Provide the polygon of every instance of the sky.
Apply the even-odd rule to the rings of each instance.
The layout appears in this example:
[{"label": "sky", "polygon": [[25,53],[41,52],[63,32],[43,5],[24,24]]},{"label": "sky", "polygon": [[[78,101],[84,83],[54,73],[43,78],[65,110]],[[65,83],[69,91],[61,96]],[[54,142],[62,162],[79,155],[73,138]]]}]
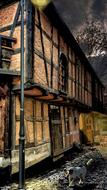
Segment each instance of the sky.
[{"label": "sky", "polygon": [[60,15],[68,26],[72,32],[76,35],[76,32],[82,28],[82,26],[84,26],[87,21],[88,20],[92,19],[100,21],[104,23],[104,26],[107,32],[107,25],[106,27],[107,17],[107,0],[54,0],[55,5],[57,8]]},{"label": "sky", "polygon": [[[87,24],[87,21],[92,21],[101,23],[102,27],[103,27],[103,31],[107,34],[107,0],[53,0],[54,3],[60,15],[76,39],[78,33],[80,32],[82,33],[85,28]],[[97,56],[97,54],[93,59],[89,60],[92,62],[90,62],[100,79],[107,88],[107,52],[106,50],[106,54],[102,56],[102,55]],[[86,53],[85,51],[84,53]]]}]

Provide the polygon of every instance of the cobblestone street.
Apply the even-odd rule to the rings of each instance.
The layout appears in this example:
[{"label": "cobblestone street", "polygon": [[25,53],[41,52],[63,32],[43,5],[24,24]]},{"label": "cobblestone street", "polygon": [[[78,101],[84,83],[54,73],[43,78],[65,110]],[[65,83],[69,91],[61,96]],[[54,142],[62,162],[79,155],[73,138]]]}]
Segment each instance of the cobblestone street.
[{"label": "cobblestone street", "polygon": [[[100,148],[100,151],[95,149],[90,149],[84,153],[78,153],[80,154],[70,161],[66,161],[65,164],[48,172],[44,175],[42,175],[38,177],[28,178],[26,181],[26,190],[69,190],[83,189],[86,190],[107,190],[107,156],[106,154],[107,148],[102,148],[104,147]],[[64,169],[65,167],[68,171],[71,166],[77,166],[81,164],[85,164],[91,157],[93,160],[93,162],[89,168],[87,168],[87,173],[84,185],[80,186],[79,185],[74,187],[69,187],[68,182],[65,178],[64,175]],[[8,190],[12,189],[13,190],[17,190],[18,188],[18,184],[16,183],[14,183],[9,186],[7,186],[1,187],[1,190]]]}]

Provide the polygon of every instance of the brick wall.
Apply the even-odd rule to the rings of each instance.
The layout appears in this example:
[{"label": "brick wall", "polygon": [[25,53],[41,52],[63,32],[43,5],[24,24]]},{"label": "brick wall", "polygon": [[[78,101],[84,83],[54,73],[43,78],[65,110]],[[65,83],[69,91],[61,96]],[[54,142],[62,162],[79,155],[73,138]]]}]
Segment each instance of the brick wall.
[{"label": "brick wall", "polygon": [[[58,90],[58,83],[57,85],[58,78],[57,80],[58,74],[58,48],[53,45],[53,50],[52,49],[52,42],[51,38],[58,46],[57,31],[54,27],[53,32],[53,38],[51,35],[52,26],[50,22],[47,18],[42,12],[41,14],[41,26],[43,31],[42,34],[43,39],[44,53],[45,58],[46,56],[46,61],[48,73],[49,86],[50,86],[51,80],[51,56],[52,56],[51,52],[53,51],[53,64],[53,88]],[[34,56],[34,81],[39,83],[45,86],[47,86],[47,82],[46,75],[45,65],[43,59],[38,56],[37,53],[41,54],[43,57],[43,51],[42,47],[40,31],[38,21],[37,14],[35,18],[36,26],[35,25],[34,43],[34,47],[35,51]],[[48,37],[44,34],[44,33],[48,34]]]},{"label": "brick wall", "polygon": [[[11,28],[14,21],[14,18],[18,7],[18,3],[20,2],[16,2],[12,4],[4,8],[4,7],[0,9],[0,30],[3,30],[3,32],[0,32],[0,34],[8,36],[10,36],[10,34]],[[18,49],[18,53],[13,54],[11,60],[10,68],[9,69],[11,70],[20,71],[20,53],[21,43],[20,45],[21,37],[21,28],[20,26],[16,26],[12,37],[16,38],[17,41],[14,45],[13,43],[13,47],[14,51],[17,51]],[[26,41],[26,25],[25,23],[24,34],[25,34],[24,37],[24,44]],[[26,77],[26,64],[25,66],[25,79]],[[10,29],[8,30],[6,29],[9,29],[5,27],[9,27]],[[20,16],[18,21],[19,22],[20,20]],[[26,52],[25,50],[25,54],[26,56]],[[25,59],[26,61],[26,57],[25,55]],[[15,81],[12,82],[15,83],[16,79]]]},{"label": "brick wall", "polygon": [[13,23],[14,17],[17,9],[18,3],[15,3],[11,5],[2,9],[0,9],[0,28],[7,26]]}]

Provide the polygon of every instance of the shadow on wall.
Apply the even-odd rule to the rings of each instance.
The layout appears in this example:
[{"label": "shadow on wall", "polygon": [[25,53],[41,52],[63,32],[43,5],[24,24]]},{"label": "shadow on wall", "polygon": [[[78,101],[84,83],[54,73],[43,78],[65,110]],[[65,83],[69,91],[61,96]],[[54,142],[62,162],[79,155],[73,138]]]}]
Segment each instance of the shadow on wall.
[{"label": "shadow on wall", "polygon": [[[79,130],[80,136],[80,143],[83,144],[89,144],[87,136],[86,136],[82,130]],[[91,143],[90,142],[90,144],[91,144]]]}]

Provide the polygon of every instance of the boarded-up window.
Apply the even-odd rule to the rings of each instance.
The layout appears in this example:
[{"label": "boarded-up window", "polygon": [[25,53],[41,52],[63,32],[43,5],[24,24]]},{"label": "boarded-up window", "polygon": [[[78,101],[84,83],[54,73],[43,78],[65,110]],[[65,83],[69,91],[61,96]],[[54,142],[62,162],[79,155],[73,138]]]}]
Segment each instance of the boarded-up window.
[{"label": "boarded-up window", "polygon": [[[48,110],[48,104],[42,103],[39,101],[34,100],[36,99],[31,98],[27,98],[25,97],[24,105],[25,107],[24,117],[25,131],[25,135],[26,139],[25,143],[27,147],[32,146],[32,145],[35,146],[38,144],[41,144],[47,141],[49,141],[49,127]],[[16,146],[19,145],[19,137],[20,119],[20,102],[19,97],[16,97]]]},{"label": "boarded-up window", "polygon": [[33,100],[29,98],[25,98],[25,106],[24,104],[25,108],[25,123],[26,137],[26,145],[30,144],[34,144],[34,135],[33,120]]}]

